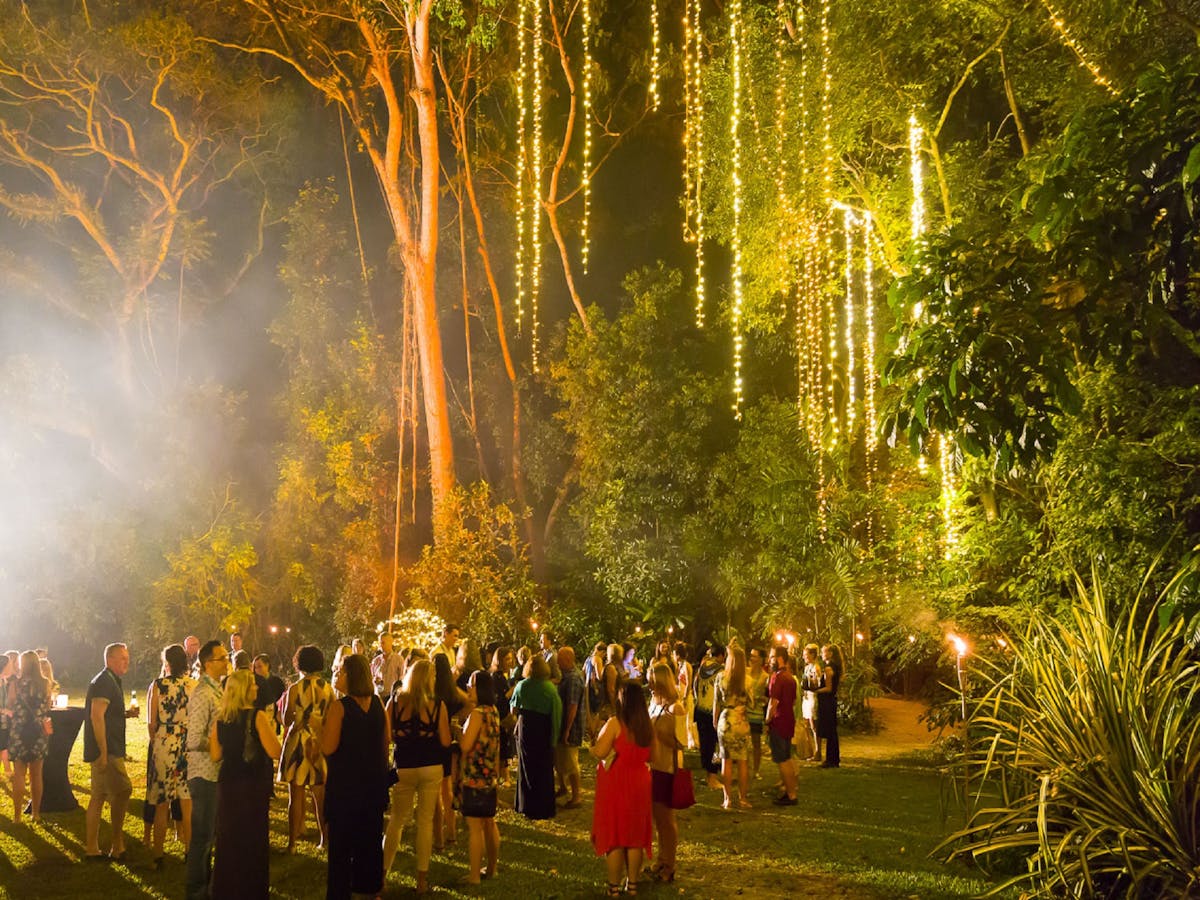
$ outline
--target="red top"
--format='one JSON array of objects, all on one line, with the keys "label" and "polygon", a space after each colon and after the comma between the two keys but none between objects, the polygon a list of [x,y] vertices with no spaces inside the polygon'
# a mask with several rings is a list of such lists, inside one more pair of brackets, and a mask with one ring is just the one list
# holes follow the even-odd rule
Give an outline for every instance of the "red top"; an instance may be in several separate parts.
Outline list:
[{"label": "red top", "polygon": [[611,850],[621,848],[642,848],[649,859],[651,855],[653,831],[651,773],[648,766],[651,747],[639,747],[622,727],[614,743],[615,757],[610,765],[606,766],[602,763],[598,766],[592,829],[592,843],[598,855],[605,855]]},{"label": "red top", "polygon": [[794,710],[797,693],[797,685],[793,676],[786,670],[781,670],[774,673],[771,677],[768,690],[769,699],[777,702],[769,727],[770,731],[787,740],[791,740],[795,731],[795,714]]}]

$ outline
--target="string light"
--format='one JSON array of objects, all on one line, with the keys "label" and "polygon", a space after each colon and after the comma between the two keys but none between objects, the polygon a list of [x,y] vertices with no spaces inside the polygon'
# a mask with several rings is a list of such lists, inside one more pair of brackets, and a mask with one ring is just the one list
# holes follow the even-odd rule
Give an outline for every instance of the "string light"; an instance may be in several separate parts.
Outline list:
[{"label": "string light", "polygon": [[733,212],[731,233],[732,271],[732,317],[734,352],[734,411],[736,419],[741,420],[743,396],[742,354],[743,349],[742,320],[743,304],[741,224],[742,194],[740,123],[741,115],[742,40],[743,36],[742,0],[733,0],[730,13],[730,39],[732,58],[732,92],[730,121],[732,190],[732,202]]},{"label": "string light", "polygon": [[[775,104],[776,144],[775,148],[776,168],[775,177],[779,219],[786,233],[781,234],[783,245],[790,253],[794,253],[794,242],[792,234],[794,223],[790,199],[787,193],[788,169],[788,155],[786,151],[787,105],[787,82],[784,64],[784,38],[787,21],[786,0],[777,0],[777,16],[775,40],[775,65],[776,69]],[[783,292],[782,313],[785,318],[788,312],[788,294]]]},{"label": "string light", "polygon": [[692,107],[689,122],[691,128],[692,144],[691,164],[692,170],[692,190],[694,194],[696,254],[696,328],[703,328],[704,324],[704,87],[702,78],[704,45],[700,18],[701,0],[689,0],[691,7],[690,28],[692,44],[691,61],[691,89]]},{"label": "string light", "polygon": [[[870,212],[866,211],[863,218],[863,294],[865,341],[864,352],[865,374],[863,392],[864,407],[866,419],[864,439],[866,463],[866,485],[868,494],[872,493],[877,467],[877,414],[875,393],[877,376],[875,361],[876,346],[875,339],[872,239],[874,235],[873,218]],[[867,515],[867,539],[869,548],[874,551],[875,517],[869,508]]]},{"label": "string light", "polygon": [[944,554],[947,559],[951,557],[958,544],[958,537],[954,514],[954,509],[957,486],[953,465],[955,452],[952,438],[942,433],[939,442],[939,459],[941,471],[941,504],[943,523],[944,545]]},{"label": "string light", "polygon": [[875,361],[876,347],[874,314],[872,238],[874,233],[873,218],[870,212],[865,212],[863,225],[864,237],[863,243],[865,355],[864,404],[866,419],[865,447],[866,445],[868,487],[871,486],[876,465],[877,435],[877,414],[875,393],[877,374]]},{"label": "string light", "polygon": [[910,211],[911,236],[914,243],[920,240],[925,228],[925,206],[923,196],[923,165],[921,157],[921,147],[923,131],[914,113],[909,117],[909,153],[912,200]]},{"label": "string light", "polygon": [[526,187],[530,162],[529,158],[528,135],[527,87],[529,79],[528,18],[528,4],[521,2],[518,8],[519,66],[517,86],[518,126],[518,169],[516,181],[517,203],[517,250],[515,263],[517,288],[516,307],[517,334],[521,333],[524,317],[524,303],[526,295],[527,227],[528,216]]},{"label": "string light", "polygon": [[848,437],[852,434],[856,414],[855,410],[856,404],[854,336],[854,225],[858,222],[851,209],[845,208],[843,212],[843,224],[845,247],[845,284],[846,288],[844,313],[845,323],[845,343],[847,354],[846,387],[846,428]]},{"label": "string light", "polygon": [[531,271],[530,275],[531,323],[531,363],[534,373],[539,372],[539,301],[540,297],[542,248],[541,239],[541,208],[542,196],[541,171],[543,124],[543,26],[540,0],[530,0],[532,19],[532,31],[531,38],[533,43],[532,64],[532,176],[533,194],[531,231]]},{"label": "string light", "polygon": [[582,0],[581,16],[582,20],[583,66],[583,97],[582,101],[583,133],[582,190],[583,194],[582,243],[582,267],[584,274],[588,274],[590,251],[591,188],[592,124],[592,66],[591,45],[592,37],[591,0]]},{"label": "string light", "polygon": [[[827,284],[833,283],[835,274],[831,220],[833,192],[832,108],[831,100],[832,80],[830,63],[831,49],[829,20],[830,16],[830,0],[822,0],[820,16],[821,48],[822,176],[822,217],[825,223],[824,234],[824,263],[823,282]],[[837,445],[839,424],[835,401],[835,383],[838,355],[838,345],[832,291],[820,290],[824,298],[824,321],[828,343],[828,353],[826,377],[826,397],[831,445]]]},{"label": "string light", "polygon": [[658,0],[651,0],[650,6],[651,28],[651,43],[652,51],[651,55],[649,92],[653,110],[657,111],[660,106],[659,76],[660,58],[660,34]]},{"label": "string light", "polygon": [[1064,43],[1075,55],[1082,67],[1088,71],[1096,84],[1103,87],[1114,97],[1120,95],[1120,90],[1105,76],[1100,68],[1070,32],[1060,14],[1048,0],[1042,0],[1043,5],[1049,15],[1051,23]]}]

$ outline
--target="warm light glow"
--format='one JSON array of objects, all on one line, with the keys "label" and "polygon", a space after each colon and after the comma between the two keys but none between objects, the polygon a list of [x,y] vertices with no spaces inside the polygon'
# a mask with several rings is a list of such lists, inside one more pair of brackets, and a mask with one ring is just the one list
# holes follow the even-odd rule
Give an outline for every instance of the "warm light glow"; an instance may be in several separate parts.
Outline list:
[{"label": "warm light glow", "polygon": [[1002,637],[996,639],[997,645],[1002,649],[1006,649],[1008,646],[1008,642]]},{"label": "warm light glow", "polygon": [[1042,0],[1042,4],[1049,14],[1051,23],[1064,43],[1075,55],[1080,63],[1091,75],[1095,83],[1101,86],[1114,96],[1119,96],[1120,92],[1112,82],[1107,78],[1074,36],[1070,32],[1062,16],[1048,0]]},{"label": "warm light glow", "polygon": [[517,223],[517,248],[515,261],[516,293],[515,316],[518,335],[522,330],[524,320],[527,285],[527,239],[528,217],[527,184],[531,161],[529,156],[527,92],[529,77],[528,15],[530,6],[522,0],[518,6],[519,67],[517,82],[518,131],[518,155],[516,179]]},{"label": "warm light glow", "polygon": [[57,709],[64,709],[68,708],[69,700],[69,695],[64,693],[60,693],[56,695],[54,707]]},{"label": "warm light glow", "polygon": [[[831,40],[829,23],[831,0],[822,0],[820,15],[821,49],[822,212],[824,222],[824,257],[825,269],[822,273],[824,284],[831,284],[835,281],[836,269],[833,251],[832,205],[834,200],[833,189],[832,103]],[[839,434],[839,420],[835,403],[835,383],[838,355],[838,342],[833,292],[821,290],[824,299],[824,320],[828,345],[826,380],[826,398],[831,446],[837,445]]]},{"label": "warm light glow", "polygon": [[696,292],[695,313],[697,327],[703,328],[705,323],[704,228],[703,196],[702,192],[705,161],[703,136],[704,120],[704,106],[702,88],[702,65],[701,0],[686,0],[684,29],[685,37],[684,60],[685,108],[685,218],[684,229],[685,239],[694,242],[696,247]]},{"label": "warm light glow", "polygon": [[270,625],[269,630],[272,635],[278,634],[279,629],[277,625]]},{"label": "warm light glow", "polygon": [[660,36],[658,0],[650,0],[651,42],[651,55],[649,93],[653,110],[657,111],[660,106],[659,76],[660,60]]},{"label": "warm light glow", "polygon": [[742,320],[744,298],[743,289],[741,218],[743,197],[742,190],[740,125],[742,94],[742,45],[744,26],[742,15],[742,0],[732,0],[730,8],[730,29],[732,93],[730,123],[732,199],[733,213],[731,231],[732,275],[732,321],[733,339],[734,399],[733,408],[736,419],[741,420],[743,397],[743,347]]},{"label": "warm light glow", "polygon": [[530,303],[531,307],[531,364],[534,372],[539,372],[539,307],[542,263],[541,222],[541,207],[542,199],[541,170],[543,127],[543,19],[539,0],[530,0],[532,19],[532,70],[531,77],[532,155],[531,182],[532,186],[531,225]]},{"label": "warm light glow", "polygon": [[530,626],[533,631],[537,631],[539,629],[539,625],[537,621],[530,619]]},{"label": "warm light glow", "polygon": [[955,454],[953,440],[950,436],[942,433],[939,437],[939,460],[941,472],[941,504],[943,523],[944,545],[944,554],[947,559],[951,557],[958,544],[958,536],[955,518],[955,500],[957,493],[957,481],[954,470],[954,458]]},{"label": "warm light glow", "polygon": [[845,417],[847,433],[852,433],[856,415],[855,358],[854,331],[854,227],[857,220],[850,208],[843,208],[843,228],[845,248],[845,301],[844,308],[845,330],[845,344],[847,353],[846,370],[846,406]]},{"label": "warm light glow", "polygon": [[862,632],[856,632],[855,637],[856,641],[861,642],[865,639]]},{"label": "warm light glow", "polygon": [[956,634],[951,634],[946,637],[954,648],[957,656],[960,658],[968,654],[968,644],[964,639]]},{"label": "warm light glow", "polygon": [[590,248],[591,186],[592,126],[592,37],[591,0],[582,0],[581,6],[583,57],[583,89],[582,108],[583,130],[582,189],[584,206],[581,227],[582,253],[582,269],[586,275],[589,268]]},{"label": "warm light glow", "polygon": [[786,635],[786,639],[789,647],[794,645],[797,639],[795,634],[788,632]]},{"label": "warm light glow", "polygon": [[[865,346],[864,351],[865,372],[863,394],[866,422],[864,439],[866,459],[866,484],[869,492],[873,485],[877,469],[878,422],[876,400],[877,375],[875,358],[876,352],[873,281],[873,259],[872,242],[874,235],[873,217],[870,212],[865,212],[863,228],[864,233],[863,260]],[[870,541],[874,516],[868,516],[868,535]]]},{"label": "warm light glow", "polygon": [[915,643],[916,641],[916,636],[911,634],[909,635],[908,635],[907,639],[909,643]]},{"label": "warm light glow", "polygon": [[925,206],[923,196],[923,164],[921,156],[921,145],[923,137],[923,130],[913,113],[909,120],[909,147],[912,200],[910,211],[910,227],[912,240],[916,242],[923,236],[925,228]]}]

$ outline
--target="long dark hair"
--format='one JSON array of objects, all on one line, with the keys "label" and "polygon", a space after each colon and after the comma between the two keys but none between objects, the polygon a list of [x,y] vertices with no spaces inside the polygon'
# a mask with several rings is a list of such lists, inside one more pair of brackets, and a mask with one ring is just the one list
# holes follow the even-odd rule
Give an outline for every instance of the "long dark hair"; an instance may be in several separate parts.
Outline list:
[{"label": "long dark hair", "polygon": [[622,725],[632,734],[636,744],[641,747],[649,747],[653,739],[653,727],[649,716],[645,693],[640,683],[631,679],[622,683],[618,692],[617,716]]},{"label": "long dark hair", "polygon": [[445,703],[451,711],[457,710],[460,705],[456,690],[456,686],[449,659],[445,654],[435,654],[434,659],[435,684],[434,689],[435,697]]}]

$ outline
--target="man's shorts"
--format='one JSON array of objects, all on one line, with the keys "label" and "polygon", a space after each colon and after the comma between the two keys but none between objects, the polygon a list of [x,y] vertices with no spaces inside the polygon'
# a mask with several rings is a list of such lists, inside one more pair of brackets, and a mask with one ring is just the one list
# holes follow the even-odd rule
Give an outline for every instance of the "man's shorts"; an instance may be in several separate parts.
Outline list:
[{"label": "man's shorts", "polygon": [[121,757],[109,757],[106,768],[101,771],[98,761],[91,762],[91,776],[90,789],[92,797],[110,801],[115,798],[128,797],[132,794],[132,785],[126,770],[125,759]]},{"label": "man's shorts", "polygon": [[792,750],[791,739],[780,736],[773,730],[768,730],[769,745],[771,754],[772,761],[778,764],[789,761],[792,757]]},{"label": "man's shorts", "polygon": [[580,747],[558,744],[555,748],[555,767],[560,776],[579,775],[580,771],[578,756]]}]

